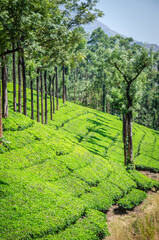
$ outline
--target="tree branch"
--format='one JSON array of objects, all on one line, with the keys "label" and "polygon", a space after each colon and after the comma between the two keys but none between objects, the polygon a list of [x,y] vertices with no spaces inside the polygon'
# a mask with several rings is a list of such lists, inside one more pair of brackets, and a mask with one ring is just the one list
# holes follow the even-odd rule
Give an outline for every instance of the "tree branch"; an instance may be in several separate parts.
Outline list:
[{"label": "tree branch", "polygon": [[21,50],[18,48],[14,48],[16,49],[8,50],[0,54],[0,58],[1,57],[8,54]]},{"label": "tree branch", "polygon": [[136,75],[130,82],[132,82],[137,79],[137,78],[141,73],[147,65],[145,63],[142,68]]},{"label": "tree branch", "polygon": [[113,64],[115,68],[119,71],[124,78],[127,83],[128,83],[128,81],[125,74],[120,70],[116,63]]}]

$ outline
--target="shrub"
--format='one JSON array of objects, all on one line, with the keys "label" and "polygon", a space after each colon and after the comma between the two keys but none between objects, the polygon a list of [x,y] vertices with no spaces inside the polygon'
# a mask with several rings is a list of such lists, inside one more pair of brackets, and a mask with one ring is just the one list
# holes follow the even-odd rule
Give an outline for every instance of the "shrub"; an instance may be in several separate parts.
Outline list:
[{"label": "shrub", "polygon": [[147,195],[146,193],[142,191],[137,189],[134,189],[126,195],[121,199],[118,202],[119,207],[121,207],[121,208],[130,210],[134,208],[134,206],[135,206],[139,205],[142,201],[144,199],[148,196]]},{"label": "shrub", "polygon": [[137,186],[139,189],[146,190],[152,189],[154,187],[157,189],[159,189],[159,182],[158,182],[154,180],[150,179],[139,172],[135,170],[131,170],[133,171],[129,171],[129,172],[131,175],[133,179],[137,184]]}]

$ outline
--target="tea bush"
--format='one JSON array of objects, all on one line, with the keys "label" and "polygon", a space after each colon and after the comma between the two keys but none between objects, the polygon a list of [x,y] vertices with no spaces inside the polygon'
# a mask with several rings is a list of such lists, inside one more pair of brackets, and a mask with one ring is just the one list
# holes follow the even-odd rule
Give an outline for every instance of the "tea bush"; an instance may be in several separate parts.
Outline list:
[{"label": "tea bush", "polygon": [[130,210],[134,208],[134,206],[136,206],[140,204],[143,200],[143,199],[147,197],[147,194],[143,191],[136,189],[134,189],[125,196],[118,201],[119,208],[120,206],[121,208]]},{"label": "tea bush", "polygon": [[[68,102],[63,104],[59,98],[59,110],[53,116],[53,122],[49,118],[49,96],[48,99],[48,125],[42,124],[30,119],[31,109],[30,90],[27,90],[27,96],[28,102],[27,107],[28,117],[18,113],[14,113],[10,105],[9,118],[3,120],[4,136],[7,141],[1,147],[0,162],[0,212],[1,210],[0,238],[5,240],[20,239],[26,240],[31,239],[65,239],[69,240],[103,239],[108,233],[106,222],[105,213],[112,205],[118,201],[128,208],[136,205],[145,197],[145,193],[135,189],[138,188],[142,189],[146,191],[154,187],[158,189],[158,183],[148,179],[138,172],[134,171],[127,172],[124,164],[122,134],[122,123],[118,117],[100,112]],[[159,140],[158,133],[134,123],[133,136],[135,159],[138,168],[154,169],[159,172],[158,158],[159,154]],[[9,103],[11,106],[13,97],[12,90],[12,84],[8,83],[9,91]],[[34,90],[34,116],[36,120],[36,93]]]}]

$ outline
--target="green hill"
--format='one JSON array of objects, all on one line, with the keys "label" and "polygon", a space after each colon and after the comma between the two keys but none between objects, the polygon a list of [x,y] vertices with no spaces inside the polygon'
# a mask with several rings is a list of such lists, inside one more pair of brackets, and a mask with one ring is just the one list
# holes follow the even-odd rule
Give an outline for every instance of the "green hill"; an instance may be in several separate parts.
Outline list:
[{"label": "green hill", "polygon": [[[11,106],[12,100],[12,86],[10,83],[9,88],[9,99],[10,107],[9,118],[3,120],[4,137],[11,143],[6,143],[1,147],[0,162],[0,204],[1,212],[0,239],[13,240],[41,239],[58,240],[84,240],[103,239],[108,233],[105,214],[112,204],[119,201],[119,205],[124,208],[129,209],[140,203],[146,196],[145,191],[154,187],[159,188],[159,184],[156,182],[147,178],[135,170],[127,172],[123,164],[122,123],[119,118],[111,115],[100,112],[68,102],[63,105],[60,101],[60,107],[58,112],[53,115],[53,121],[49,120],[48,125],[43,125],[19,113],[14,113]],[[134,123],[133,128],[134,154],[137,168],[143,169],[147,169],[159,172],[159,133],[155,131]],[[30,117],[30,98],[28,93],[28,114]],[[36,92],[34,92],[35,106],[36,109]]]}]

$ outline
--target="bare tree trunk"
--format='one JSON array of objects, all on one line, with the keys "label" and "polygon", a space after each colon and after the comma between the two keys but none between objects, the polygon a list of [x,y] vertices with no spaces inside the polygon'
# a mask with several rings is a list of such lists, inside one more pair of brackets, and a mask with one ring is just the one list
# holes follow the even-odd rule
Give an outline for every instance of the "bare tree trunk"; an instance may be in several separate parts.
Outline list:
[{"label": "bare tree trunk", "polygon": [[27,105],[26,90],[26,70],[25,65],[24,54],[23,52],[22,59],[22,68],[23,82],[23,114],[27,116]]},{"label": "bare tree trunk", "polygon": [[123,115],[123,136],[124,150],[124,164],[126,167],[127,163],[127,155],[128,147],[127,144],[128,146],[128,141],[127,137],[129,136],[127,136],[128,130],[128,126],[127,119],[126,115]]},{"label": "bare tree trunk", "polygon": [[65,84],[65,101],[67,101],[67,88]]},{"label": "bare tree trunk", "polygon": [[14,48],[15,50],[15,45],[13,42],[13,106],[14,112],[17,112],[16,99],[16,66],[15,59],[15,55]]},{"label": "bare tree trunk", "polygon": [[83,92],[81,90],[81,104],[83,104]]},{"label": "bare tree trunk", "polygon": [[65,103],[65,66],[63,64],[63,103]]},{"label": "bare tree trunk", "polygon": [[126,117],[127,125],[127,137],[128,141],[127,158],[127,165],[130,165],[131,168],[134,168],[133,157],[133,152],[132,135],[132,99],[130,95],[130,92],[131,82],[128,82],[127,89],[127,96],[128,104]]},{"label": "bare tree trunk", "polygon": [[133,151],[132,136],[132,111],[129,111],[128,114],[128,156],[130,164],[133,165]]},{"label": "bare tree trunk", "polygon": [[102,111],[105,112],[106,112],[106,91],[105,82],[103,85],[103,90],[102,103],[103,103],[102,106]]},{"label": "bare tree trunk", "polygon": [[41,85],[41,110],[42,120],[42,124],[44,124],[44,116],[43,103],[43,82],[42,71],[40,71],[40,75]]},{"label": "bare tree trunk", "polygon": [[40,118],[39,109],[39,69],[37,69],[37,122],[40,122]]},{"label": "bare tree trunk", "polygon": [[53,91],[53,113],[55,113],[55,76],[54,74],[52,83],[53,87],[52,89]]},{"label": "bare tree trunk", "polygon": [[[3,132],[2,121],[2,107],[1,94],[1,76],[0,79],[0,138],[4,137],[3,136]],[[0,64],[0,69],[1,67],[1,62]],[[2,143],[1,144],[2,146]]]},{"label": "bare tree trunk", "polygon": [[47,120],[47,72],[45,69],[44,73],[44,77],[45,91],[45,123],[46,125],[48,121]]},{"label": "bare tree trunk", "polygon": [[58,99],[58,80],[57,67],[55,67],[56,77],[56,110],[60,109],[59,108]]},{"label": "bare tree trunk", "polygon": [[74,103],[76,103],[76,82],[75,84],[76,80],[76,68],[74,71]]},{"label": "bare tree trunk", "polygon": [[110,104],[107,99],[106,106],[106,112],[109,113],[110,113]]},{"label": "bare tree trunk", "polygon": [[85,101],[85,105],[87,108],[88,102],[88,96],[87,85],[87,81],[86,84],[86,88]]},{"label": "bare tree trunk", "polygon": [[52,121],[53,117],[51,116],[53,116],[52,113],[52,95],[51,82],[51,77],[49,74],[49,86],[50,100],[50,117]]},{"label": "bare tree trunk", "polygon": [[[1,92],[0,94],[0,138],[4,137],[3,136],[3,132],[2,121],[2,110],[1,97]],[[1,91],[1,88],[0,90]]]},{"label": "bare tree trunk", "polygon": [[20,113],[22,113],[22,109],[21,94],[21,84],[22,86],[21,79],[21,57],[19,51],[18,54],[18,109]]},{"label": "bare tree trunk", "polygon": [[88,70],[86,68],[85,77],[86,90],[85,99],[85,106],[89,105],[88,104],[88,93],[87,86],[88,74]]},{"label": "bare tree trunk", "polygon": [[33,96],[33,80],[31,76],[31,69],[29,72],[30,77],[30,81],[31,95],[31,119],[34,119],[34,109]]},{"label": "bare tree trunk", "polygon": [[2,115],[5,119],[6,118],[9,116],[8,107],[8,96],[7,87],[8,75],[7,66],[5,60],[6,62],[6,58],[4,55],[2,58],[3,62],[2,71]]}]

